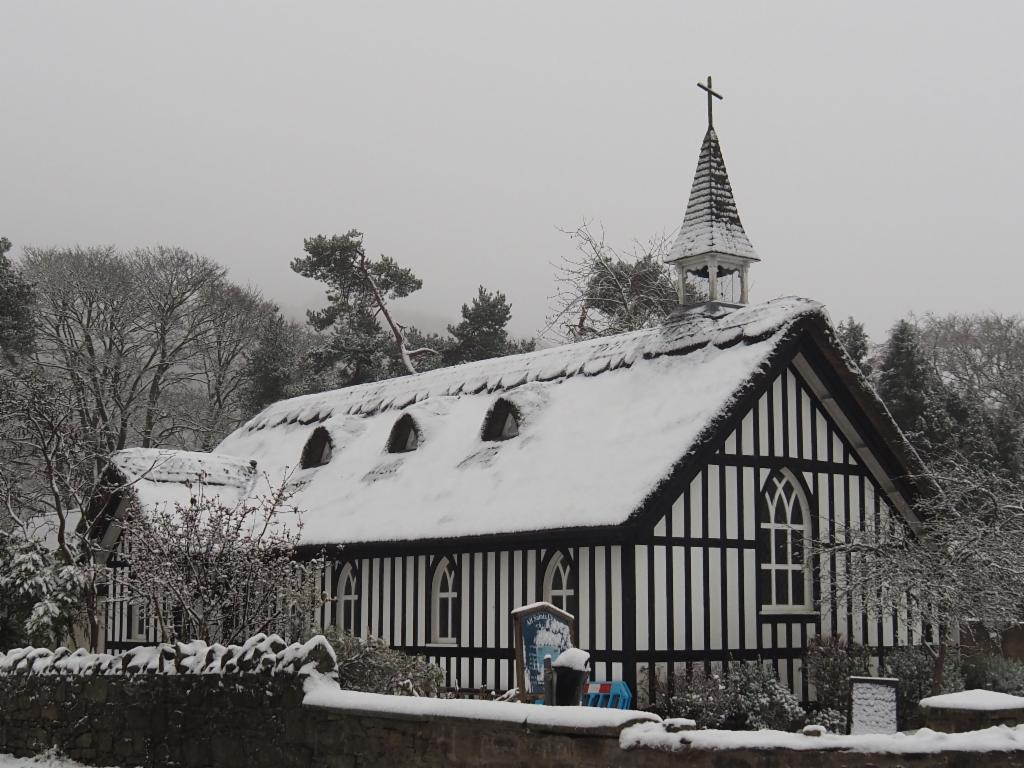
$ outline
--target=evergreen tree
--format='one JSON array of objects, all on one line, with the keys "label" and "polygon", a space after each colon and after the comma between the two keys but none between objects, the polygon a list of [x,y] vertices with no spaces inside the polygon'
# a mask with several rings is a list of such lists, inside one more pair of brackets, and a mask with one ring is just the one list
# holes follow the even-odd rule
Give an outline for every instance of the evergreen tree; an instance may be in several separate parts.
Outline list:
[{"label": "evergreen tree", "polygon": [[836,327],[837,337],[852,360],[858,365],[865,376],[870,375],[872,368],[868,356],[870,349],[870,340],[863,324],[856,321],[850,316]]},{"label": "evergreen tree", "polygon": [[462,320],[456,325],[448,325],[448,332],[456,339],[445,352],[444,359],[447,364],[454,364],[497,357],[532,350],[534,345],[532,341],[514,341],[509,338],[507,325],[511,318],[511,308],[504,294],[498,291],[492,292],[480,286],[471,304],[462,306]]},{"label": "evergreen tree", "polygon": [[12,363],[31,349],[35,334],[34,320],[33,316],[34,292],[31,285],[22,278],[14,268],[6,255],[12,245],[6,237],[0,237],[0,360]]},{"label": "evergreen tree", "polygon": [[926,460],[932,460],[950,454],[954,423],[946,408],[946,396],[942,383],[924,353],[916,327],[907,320],[900,320],[893,326],[881,361],[877,384],[878,393],[897,423]]},{"label": "evergreen tree", "polygon": [[352,229],[344,235],[318,236],[304,240],[305,256],[294,259],[290,267],[299,274],[326,284],[329,304],[321,310],[307,312],[308,322],[317,331],[332,330],[332,339],[322,350],[319,358],[320,372],[336,372],[341,386],[391,377],[403,371],[395,369],[396,360],[405,372],[416,373],[413,361],[436,351],[428,348],[414,348],[410,345],[406,327],[397,321],[389,306],[389,302],[409,295],[422,287],[422,282],[410,269],[399,266],[396,261],[382,254],[376,261],[367,257],[362,242],[363,234]]}]

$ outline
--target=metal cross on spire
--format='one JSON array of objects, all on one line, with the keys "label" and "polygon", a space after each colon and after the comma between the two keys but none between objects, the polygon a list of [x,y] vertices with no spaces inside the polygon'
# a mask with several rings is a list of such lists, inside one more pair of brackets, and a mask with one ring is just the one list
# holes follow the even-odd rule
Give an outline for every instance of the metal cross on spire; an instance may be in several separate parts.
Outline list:
[{"label": "metal cross on spire", "polygon": [[697,82],[698,87],[707,92],[708,108],[708,125],[709,129],[713,127],[713,97],[722,100],[723,96],[712,89],[712,80],[711,76],[708,76],[706,85],[703,83]]}]

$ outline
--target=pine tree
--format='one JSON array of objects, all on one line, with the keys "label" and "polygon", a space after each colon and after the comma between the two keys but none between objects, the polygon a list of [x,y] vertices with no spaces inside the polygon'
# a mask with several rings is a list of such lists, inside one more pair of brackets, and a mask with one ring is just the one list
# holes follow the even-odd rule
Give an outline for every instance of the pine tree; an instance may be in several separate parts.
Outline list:
[{"label": "pine tree", "polygon": [[480,286],[470,305],[463,304],[461,312],[463,319],[456,325],[448,325],[448,331],[456,340],[446,352],[444,357],[447,364],[454,364],[503,356],[514,353],[533,350],[533,341],[514,341],[509,338],[507,325],[511,318],[511,308],[504,294],[498,291],[492,292]]},{"label": "pine tree", "polygon": [[32,346],[35,334],[33,313],[34,293],[32,286],[17,273],[6,255],[12,245],[6,237],[0,237],[0,359],[12,364],[18,358],[28,353]]},{"label": "pine tree", "polygon": [[931,461],[946,456],[955,449],[954,422],[947,409],[947,395],[941,382],[923,351],[916,326],[906,320],[900,320],[892,328],[880,366],[877,390],[896,422],[926,460]]},{"label": "pine tree", "polygon": [[[414,348],[410,345],[405,326],[398,322],[389,306],[389,302],[409,295],[422,287],[422,282],[410,269],[402,267],[394,260],[384,255],[375,260],[367,257],[362,242],[363,234],[351,229],[346,235],[318,236],[304,240],[305,256],[294,259],[291,264],[293,271],[324,283],[327,287],[328,305],[320,311],[307,311],[308,323],[318,331],[332,330],[332,341],[322,350],[321,371],[343,372],[347,379],[339,385],[355,384],[398,375],[402,372],[415,373],[414,360],[437,352],[428,348]],[[403,370],[392,370],[396,358]],[[396,355],[388,355],[389,347]]]},{"label": "pine tree", "polygon": [[870,340],[863,324],[856,321],[850,316],[836,327],[837,337],[852,360],[858,365],[865,376],[870,375],[872,367],[868,357],[870,349]]}]

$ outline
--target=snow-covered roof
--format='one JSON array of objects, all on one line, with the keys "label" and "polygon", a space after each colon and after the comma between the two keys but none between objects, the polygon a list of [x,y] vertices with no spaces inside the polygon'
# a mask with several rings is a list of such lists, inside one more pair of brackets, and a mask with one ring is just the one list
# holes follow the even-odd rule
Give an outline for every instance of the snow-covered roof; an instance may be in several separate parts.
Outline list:
[{"label": "snow-covered roof", "polygon": [[187,504],[201,486],[205,497],[217,496],[225,505],[233,505],[245,498],[254,490],[256,478],[256,462],[247,458],[228,456],[222,454],[160,449],[130,448],[115,453],[111,458],[111,463],[125,482],[130,484],[139,502],[143,507],[165,503]]},{"label": "snow-covered roof", "polygon": [[[441,538],[621,524],[625,522],[722,414],[727,412],[745,383],[765,367],[789,329],[803,317],[824,315],[821,305],[805,299],[785,298],[711,315],[697,311],[677,315],[655,328],[282,401],[269,407],[225,439],[212,454],[180,454],[174,463],[166,459],[158,479],[139,481],[147,504],[183,498],[166,479],[189,475],[190,464],[230,481],[224,488],[242,488],[249,459],[257,461],[256,474],[276,483],[287,474],[300,486],[292,501],[303,513],[302,540],[309,545]],[[481,431],[486,415],[500,397],[510,401],[520,416],[519,436],[499,442],[482,441]],[[404,413],[414,417],[421,436],[417,449],[407,453],[387,453],[390,429]],[[321,467],[297,468],[306,442],[319,426],[327,430],[333,443],[330,461]],[[133,468],[146,467],[156,452],[136,449],[128,457]],[[130,463],[118,453],[117,467]]]},{"label": "snow-covered roof", "polygon": [[664,261],[670,262],[687,257],[710,253],[732,255],[750,259],[758,259],[742,225],[717,136],[713,128],[709,127],[703,141],[687,207],[680,231]]}]

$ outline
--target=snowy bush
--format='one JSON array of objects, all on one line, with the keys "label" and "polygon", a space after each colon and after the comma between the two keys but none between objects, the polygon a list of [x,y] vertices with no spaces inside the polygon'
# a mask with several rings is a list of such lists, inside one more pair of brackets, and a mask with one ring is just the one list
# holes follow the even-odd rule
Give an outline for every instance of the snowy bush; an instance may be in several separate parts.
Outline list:
[{"label": "snowy bush", "polygon": [[805,713],[798,700],[778,679],[773,669],[761,663],[735,664],[730,671],[729,678],[734,688],[737,701],[737,718],[742,721],[741,728],[759,730],[764,729],[789,730],[802,723]]},{"label": "snowy bush", "polygon": [[288,503],[294,489],[284,482],[254,504],[223,505],[217,496],[206,496],[203,482],[199,482],[190,503],[176,503],[173,509],[162,506],[141,511],[135,504],[123,532],[132,573],[126,583],[132,603],[143,612],[157,639],[165,642],[186,639],[229,645],[259,633],[276,634],[290,642],[309,635],[318,608],[326,600],[320,587],[324,564],[323,556],[303,561],[295,556],[302,529],[300,515]]},{"label": "snowy bush", "polygon": [[75,619],[80,609],[82,585],[80,569],[63,563],[51,552],[37,542],[0,532],[0,650],[31,644],[43,646],[56,646],[70,637]]},{"label": "snowy bush", "polygon": [[[908,728],[918,724],[918,701],[932,694],[935,657],[928,649],[920,646],[907,646],[886,651],[884,662],[886,675],[899,679],[899,708],[901,727]],[[943,675],[944,680],[941,693],[957,692],[964,689],[963,677],[954,659],[954,654],[949,654],[946,658]]]},{"label": "snowy bush", "polygon": [[406,654],[387,645],[383,640],[373,637],[363,640],[341,632],[335,628],[329,628],[324,634],[333,647],[337,660],[339,685],[345,689],[385,694],[436,697],[441,694],[444,678],[442,669],[422,658]]},{"label": "snowy bush", "polygon": [[983,689],[997,691],[1013,695],[1024,696],[1024,663],[1008,659],[1000,655],[986,654],[979,654],[965,660],[962,666],[964,688],[973,689]]},{"label": "snowy bush", "polygon": [[804,665],[809,683],[815,687],[817,704],[820,708],[837,710],[844,713],[848,710],[850,699],[849,677],[867,675],[869,671],[869,652],[862,646],[856,643],[848,643],[845,638],[833,635],[829,637],[816,637],[811,640],[804,655]]},{"label": "snowy bush", "polygon": [[795,696],[779,682],[774,671],[769,666],[759,663],[733,663],[728,673],[695,670],[689,676],[681,668],[674,677],[674,690],[670,692],[667,681],[659,677],[655,683],[656,697],[652,709],[665,717],[684,717],[694,719],[699,727],[749,730],[770,729],[789,730],[804,723],[805,713]]},{"label": "snowy bush", "polygon": [[829,733],[840,734],[845,734],[848,727],[848,718],[846,712],[826,707],[822,707],[808,712],[805,719],[805,725],[819,725],[824,727]]}]

